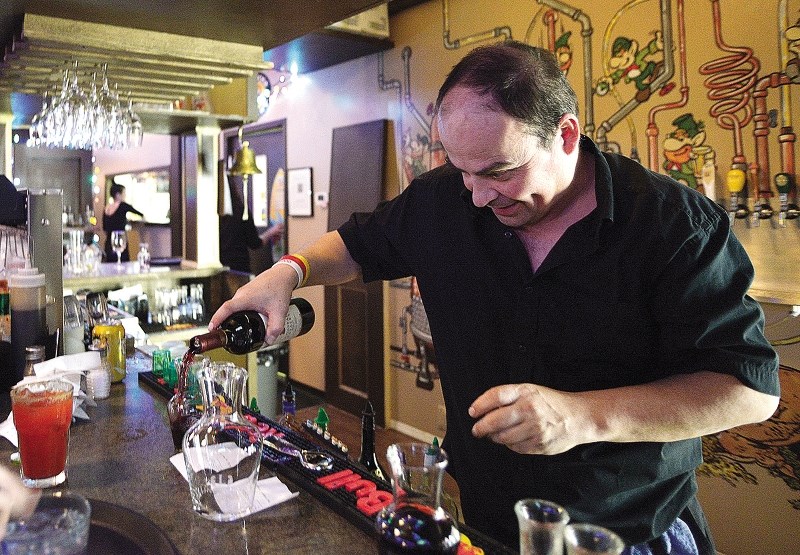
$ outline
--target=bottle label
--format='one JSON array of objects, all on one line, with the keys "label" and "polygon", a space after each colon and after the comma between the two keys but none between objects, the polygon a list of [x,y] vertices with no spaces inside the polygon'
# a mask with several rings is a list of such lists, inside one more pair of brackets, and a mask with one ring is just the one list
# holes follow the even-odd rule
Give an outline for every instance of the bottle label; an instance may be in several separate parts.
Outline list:
[{"label": "bottle label", "polygon": [[284,332],[276,338],[274,343],[277,344],[291,339],[299,335],[302,330],[302,316],[298,307],[294,305],[290,305],[286,318]]}]

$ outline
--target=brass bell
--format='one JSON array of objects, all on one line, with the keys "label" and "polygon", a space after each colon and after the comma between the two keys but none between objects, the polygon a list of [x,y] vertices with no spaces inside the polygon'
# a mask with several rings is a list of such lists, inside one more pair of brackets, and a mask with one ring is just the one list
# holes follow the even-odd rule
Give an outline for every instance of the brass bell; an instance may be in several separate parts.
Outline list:
[{"label": "brass bell", "polygon": [[243,140],[241,149],[236,154],[234,165],[230,168],[229,173],[235,176],[243,176],[248,175],[261,174],[262,172],[257,166],[255,160],[255,153],[249,146],[249,142]]}]

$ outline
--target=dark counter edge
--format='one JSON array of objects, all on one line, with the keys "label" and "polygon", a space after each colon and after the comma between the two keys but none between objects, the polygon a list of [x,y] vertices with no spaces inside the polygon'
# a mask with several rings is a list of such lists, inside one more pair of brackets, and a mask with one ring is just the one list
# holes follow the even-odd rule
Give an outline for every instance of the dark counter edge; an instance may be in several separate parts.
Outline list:
[{"label": "dark counter edge", "polygon": [[[262,459],[268,468],[287,478],[332,510],[343,516],[351,523],[369,535],[374,534],[374,520],[363,514],[353,505],[343,503],[329,490],[321,486],[307,476],[288,465],[270,463]],[[473,545],[482,549],[486,555],[499,555],[514,554],[518,552],[479,531],[463,523],[459,523],[458,529],[468,537]],[[139,372],[138,380],[166,400],[172,397],[172,393],[164,385],[160,384],[151,372]],[[387,482],[376,478],[355,465],[352,461],[343,459],[339,454],[326,450],[330,454],[334,455],[338,465],[343,465],[373,481],[382,489],[391,492],[391,485]],[[251,415],[272,427],[282,431],[301,443],[306,441],[296,435],[293,430],[287,430],[268,418],[243,406],[243,413]],[[315,444],[312,448],[321,448]]]}]

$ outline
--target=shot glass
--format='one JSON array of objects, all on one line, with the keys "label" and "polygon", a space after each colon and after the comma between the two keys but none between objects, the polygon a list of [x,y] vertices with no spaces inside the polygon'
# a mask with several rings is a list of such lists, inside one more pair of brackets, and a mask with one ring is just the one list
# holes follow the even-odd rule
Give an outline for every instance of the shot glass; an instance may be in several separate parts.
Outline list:
[{"label": "shot glass", "polygon": [[520,555],[563,555],[564,545],[564,530],[569,520],[569,513],[561,506],[548,500],[527,498],[519,501],[515,504],[515,512],[518,520],[520,536]]},{"label": "shot glass", "polygon": [[614,532],[603,527],[585,523],[575,523],[566,525],[564,533],[567,555],[620,555],[626,546],[621,538]]},{"label": "shot glass", "polygon": [[87,499],[77,493],[66,491],[55,491],[43,494],[33,514],[28,518],[10,521],[6,527],[6,534],[0,542],[0,552],[6,555],[50,554],[57,555],[74,555],[86,553],[90,526],[91,507]]},{"label": "shot glass", "polygon": [[69,430],[72,418],[73,400],[73,385],[65,380],[57,379],[20,383],[11,390],[11,396],[13,419],[18,434],[22,481],[26,486],[34,488],[43,488],[55,486],[65,481],[69,439]]}]

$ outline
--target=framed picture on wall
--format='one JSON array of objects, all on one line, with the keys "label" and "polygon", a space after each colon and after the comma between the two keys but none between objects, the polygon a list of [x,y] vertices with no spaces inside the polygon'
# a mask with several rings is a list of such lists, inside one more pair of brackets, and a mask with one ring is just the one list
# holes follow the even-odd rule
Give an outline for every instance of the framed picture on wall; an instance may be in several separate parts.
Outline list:
[{"label": "framed picture on wall", "polygon": [[289,169],[287,172],[287,183],[289,215],[308,217],[313,216],[313,195],[312,168],[307,167],[305,168]]}]

